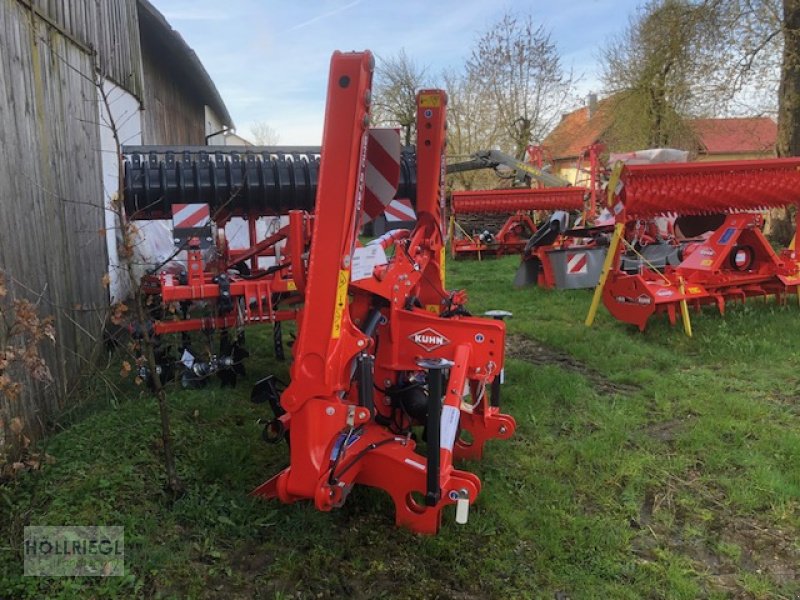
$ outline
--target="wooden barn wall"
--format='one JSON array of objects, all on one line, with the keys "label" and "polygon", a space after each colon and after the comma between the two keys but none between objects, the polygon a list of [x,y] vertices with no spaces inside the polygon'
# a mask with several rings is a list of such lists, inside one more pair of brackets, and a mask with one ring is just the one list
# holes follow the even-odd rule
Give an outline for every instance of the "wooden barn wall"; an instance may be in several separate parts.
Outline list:
[{"label": "wooden barn wall", "polygon": [[[22,417],[31,433],[35,433],[54,411],[63,407],[63,401],[93,349],[102,328],[102,314],[107,304],[107,294],[101,282],[107,266],[100,165],[97,91],[93,82],[93,57],[40,18],[35,18],[21,0],[0,0],[0,195],[0,265],[9,280],[9,294],[36,303],[41,314],[55,317],[56,345],[42,344],[45,359],[54,379],[49,385],[23,379],[24,391],[18,400],[0,396],[0,418]],[[76,27],[74,23],[88,21],[63,14],[65,26]],[[51,6],[84,5],[76,2],[49,2]]]},{"label": "wooden barn wall", "polygon": [[198,95],[192,93],[180,75],[180,65],[175,65],[174,57],[170,57],[169,49],[161,46],[159,40],[145,37],[149,34],[143,30],[142,53],[144,84],[142,138],[144,144],[183,145],[205,145],[205,105]]},{"label": "wooden barn wall", "polygon": [[103,75],[117,83],[138,98],[142,97],[141,54],[136,0],[15,0],[24,7],[34,6],[42,18],[46,19],[63,33],[88,49],[93,48],[97,56],[97,65]]}]

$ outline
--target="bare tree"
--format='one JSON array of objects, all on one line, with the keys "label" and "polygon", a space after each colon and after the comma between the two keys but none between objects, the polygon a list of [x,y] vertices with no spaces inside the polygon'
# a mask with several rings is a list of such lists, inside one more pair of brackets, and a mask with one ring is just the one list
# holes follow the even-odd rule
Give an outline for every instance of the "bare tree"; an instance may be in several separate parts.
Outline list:
[{"label": "bare tree", "polygon": [[774,114],[777,108],[784,36],[782,0],[697,0],[698,14],[703,16],[702,42],[697,49],[696,59],[699,65],[695,80],[696,89],[694,111],[706,114]]},{"label": "bare tree", "polygon": [[280,141],[280,136],[276,130],[265,121],[255,121],[249,128],[251,134],[252,142],[257,145],[268,146],[272,146],[277,145]]},{"label": "bare tree", "polygon": [[396,125],[401,128],[404,144],[409,146],[413,141],[413,136],[416,118],[416,94],[419,89],[429,86],[430,82],[427,72],[427,68],[418,64],[406,54],[405,50],[401,49],[396,55],[383,58],[379,57],[376,72],[376,81],[373,87],[374,100],[372,113],[378,123],[388,125]]},{"label": "bare tree", "polygon": [[[783,56],[779,96],[777,152],[778,156],[800,156],[800,0],[783,0]],[[773,210],[772,227],[772,237],[779,243],[788,244],[794,232],[795,225],[793,212],[787,208],[777,214]]]},{"label": "bare tree", "polygon": [[[448,161],[453,162],[465,160],[476,151],[492,148],[499,145],[503,130],[499,125],[490,99],[482,93],[479,86],[470,75],[451,70],[441,76],[448,95]],[[497,178],[487,170],[458,172],[447,179],[451,185],[458,189],[485,189],[493,187]]]},{"label": "bare tree", "polygon": [[[155,352],[156,339],[147,326],[149,321],[146,300],[141,281],[137,278],[133,266],[133,260],[138,230],[127,216],[124,207],[124,166],[119,129],[112,110],[108,95],[103,86],[103,78],[98,76],[96,85],[105,109],[104,124],[109,130],[113,137],[115,151],[118,158],[117,190],[109,201],[110,209],[114,211],[120,228],[121,240],[118,250],[123,268],[127,273],[133,294],[132,303],[141,332],[140,339],[132,343],[131,350],[137,354],[137,367],[146,367],[145,372],[149,374],[151,387],[158,404],[161,427],[161,443],[164,456],[165,473],[167,478],[167,489],[176,497],[184,492],[184,486],[178,475],[175,459],[169,409],[166,391],[162,382]],[[129,310],[126,304],[119,302],[111,307],[111,322],[120,323]],[[125,377],[132,369],[128,362],[124,360],[121,374]]]},{"label": "bare tree", "polygon": [[688,0],[654,0],[643,6],[630,19],[628,26],[621,35],[611,40],[602,53],[603,77],[607,93],[611,95],[612,119],[609,140],[616,150],[626,150],[645,147],[679,146],[692,148],[692,135],[684,120],[694,100],[694,83],[698,64],[695,59],[702,42],[705,19],[700,13],[704,8],[694,5]]},{"label": "bare tree", "polygon": [[470,79],[476,83],[494,107],[498,124],[506,141],[510,144],[518,158],[523,159],[527,145],[540,142],[555,124],[566,107],[573,103],[572,93],[574,82],[573,74],[563,68],[557,49],[548,31],[542,26],[536,26],[531,17],[519,18],[507,12],[479,38],[467,63],[467,72]]},{"label": "bare tree", "polygon": [[683,121],[685,117],[775,113],[780,68],[781,38],[780,0],[651,0],[633,15],[625,32],[611,40],[602,53],[603,77],[607,92],[617,100],[614,138],[621,150],[628,146],[676,145],[691,147],[691,134]]}]

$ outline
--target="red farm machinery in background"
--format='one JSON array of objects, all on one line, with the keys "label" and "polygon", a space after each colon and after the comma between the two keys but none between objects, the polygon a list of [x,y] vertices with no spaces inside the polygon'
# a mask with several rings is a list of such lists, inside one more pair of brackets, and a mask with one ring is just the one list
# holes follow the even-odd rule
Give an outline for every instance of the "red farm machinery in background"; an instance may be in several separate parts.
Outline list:
[{"label": "red farm machinery in background", "polygon": [[601,162],[601,155],[605,148],[600,144],[594,144],[583,149],[575,168],[576,186],[561,188],[542,188],[530,190],[538,196],[545,197],[549,191],[564,194],[561,201],[552,203],[549,216],[538,227],[522,248],[521,262],[513,283],[518,287],[533,285],[549,289],[575,289],[596,287],[613,225],[597,224],[598,214],[598,197],[607,173]]},{"label": "red farm machinery in background", "polygon": [[[451,219],[451,254],[455,257],[474,256],[479,259],[484,255],[492,255],[519,254],[523,252],[529,239],[538,231],[532,215],[536,211],[582,211],[584,207],[584,197],[586,190],[578,187],[554,187],[550,188],[520,188],[470,191],[454,191],[451,195],[452,214]],[[471,215],[486,214],[505,214],[509,215],[499,231],[493,234],[488,231],[468,233],[458,223],[458,215],[467,213]],[[456,227],[460,232],[461,236],[455,231]]]},{"label": "red farm machinery in background", "polygon": [[[538,146],[529,146],[527,150],[529,162],[522,161],[496,150],[477,152],[470,161],[449,165],[447,169],[448,174],[483,168],[510,169],[517,187],[506,189],[452,191],[450,206],[450,239],[452,258],[494,256],[523,253],[528,241],[537,231],[536,215],[557,210],[585,212],[584,196],[588,193],[587,188],[571,186],[567,181],[546,171],[544,165],[544,150]],[[481,220],[491,215],[506,216],[506,220],[496,232],[491,232],[484,223],[480,227],[464,226],[462,218]]]},{"label": "red farm machinery in background", "polygon": [[[781,252],[774,251],[762,231],[763,217],[760,211],[776,207],[796,206],[800,201],[800,158],[650,165],[632,165],[616,167],[610,185],[609,204],[617,220],[608,254],[587,320],[591,326],[601,299],[614,318],[644,330],[652,315],[666,314],[672,324],[681,316],[687,335],[691,335],[690,308],[700,309],[704,305],[714,305],[724,314],[726,302],[741,301],[754,296],[774,296],[779,303],[800,286],[800,265],[797,254],[797,231],[792,246]],[[672,258],[656,266],[626,232],[665,216],[674,216],[674,237],[667,249]]]},{"label": "red farm machinery in background", "polygon": [[[397,524],[422,533],[437,533],[445,507],[456,505],[456,521],[463,522],[482,485],[476,475],[454,468],[455,459],[480,457],[486,440],[510,438],[515,429],[514,419],[499,412],[499,378],[503,368],[504,326],[501,320],[471,317],[464,307],[465,294],[444,288],[444,165],[446,94],[437,90],[421,91],[417,98],[417,224],[413,230],[392,231],[369,246],[358,248],[357,239],[364,200],[365,162],[373,59],[370,53],[335,53],[331,65],[314,227],[305,280],[304,304],[298,316],[298,335],[293,350],[290,384],[280,395],[272,431],[290,435],[290,466],[252,492],[256,495],[288,502],[310,500],[323,512],[342,505],[355,484],[385,489],[394,501]],[[367,255],[371,247],[394,248],[392,259]],[[425,442],[424,451],[417,448],[419,429]]]}]

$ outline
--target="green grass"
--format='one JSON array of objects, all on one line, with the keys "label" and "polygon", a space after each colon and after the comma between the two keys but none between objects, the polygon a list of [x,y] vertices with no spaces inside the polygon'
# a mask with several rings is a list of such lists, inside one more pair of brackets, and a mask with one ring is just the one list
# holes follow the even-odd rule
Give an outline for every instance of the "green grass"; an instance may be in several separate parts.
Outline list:
[{"label": "green grass", "polygon": [[[795,302],[785,308],[755,301],[731,308],[724,319],[710,310],[693,318],[694,338],[657,321],[644,334],[616,322],[602,310],[593,329],[583,325],[591,293],[512,289],[516,260],[510,259],[449,263],[448,286],[468,288],[473,312],[502,307],[515,312],[508,324],[513,340],[534,339],[545,349],[574,357],[571,368],[560,362],[533,364],[509,349],[504,406],[519,422],[513,440],[490,443],[484,461],[465,466],[479,475],[485,485],[465,527],[457,526],[448,512],[441,535],[425,538],[394,528],[391,502],[379,491],[357,488],[342,509],[320,514],[307,503],[291,505],[252,500],[246,493],[287,464],[287,448],[263,444],[256,421],[266,410],[248,403],[249,384],[273,369],[268,331],[249,332],[249,378],[232,392],[213,386],[202,392],[175,392],[170,395],[178,464],[188,494],[173,503],[164,493],[155,402],[131,387],[116,403],[102,401],[71,427],[48,440],[47,449],[57,462],[0,490],[0,597],[324,598],[329,597],[552,598],[560,592],[571,598],[797,598],[800,590],[800,310]],[[126,526],[126,577],[99,580],[22,578],[20,552],[23,524],[105,524]]]}]

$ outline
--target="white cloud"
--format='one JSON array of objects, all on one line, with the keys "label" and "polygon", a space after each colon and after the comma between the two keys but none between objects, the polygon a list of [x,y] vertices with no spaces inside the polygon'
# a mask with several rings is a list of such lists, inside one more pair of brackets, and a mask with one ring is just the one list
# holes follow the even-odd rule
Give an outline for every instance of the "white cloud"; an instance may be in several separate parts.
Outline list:
[{"label": "white cloud", "polygon": [[359,4],[363,0],[353,0],[353,1],[311,18],[296,25],[288,29],[289,32],[303,28],[314,23],[332,16],[344,11]]}]

